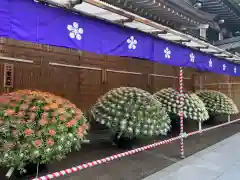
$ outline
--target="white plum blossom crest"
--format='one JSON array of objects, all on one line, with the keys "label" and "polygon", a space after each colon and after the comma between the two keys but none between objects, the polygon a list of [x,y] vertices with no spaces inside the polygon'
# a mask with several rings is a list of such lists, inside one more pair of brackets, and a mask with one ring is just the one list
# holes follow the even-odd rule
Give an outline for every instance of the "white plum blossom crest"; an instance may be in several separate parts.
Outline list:
[{"label": "white plum blossom crest", "polygon": [[210,59],[209,62],[209,67],[213,67],[212,59]]},{"label": "white plum blossom crest", "polygon": [[234,70],[235,75],[237,73],[237,69],[235,65]]},{"label": "white plum blossom crest", "polygon": [[164,50],[165,57],[166,59],[170,59],[171,57],[171,51],[167,46]]},{"label": "white plum blossom crest", "polygon": [[128,45],[129,43],[128,48],[129,49],[136,49],[137,41],[134,37],[135,36],[132,36],[128,39],[127,40]]},{"label": "white plum blossom crest", "polygon": [[195,56],[192,52],[189,56],[190,57],[190,61],[194,63],[195,61]]},{"label": "white plum blossom crest", "polygon": [[84,29],[80,28],[78,23],[77,22],[73,22],[73,25],[68,25],[67,28],[69,30],[69,34],[70,38],[80,40],[82,39],[82,35],[84,31],[82,30]]},{"label": "white plum blossom crest", "polygon": [[226,64],[223,64],[222,69],[223,67],[223,71],[225,71],[227,67]]}]

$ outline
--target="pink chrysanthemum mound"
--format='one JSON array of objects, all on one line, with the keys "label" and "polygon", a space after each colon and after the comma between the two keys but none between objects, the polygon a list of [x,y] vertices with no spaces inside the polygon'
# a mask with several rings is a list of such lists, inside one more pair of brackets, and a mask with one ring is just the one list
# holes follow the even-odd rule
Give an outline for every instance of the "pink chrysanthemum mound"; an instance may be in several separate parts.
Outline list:
[{"label": "pink chrysanthemum mound", "polygon": [[79,149],[81,144],[84,140],[86,134],[89,127],[86,119],[78,108],[73,104],[67,100],[49,93],[40,92],[40,91],[22,90],[0,96],[0,165],[4,167],[14,167],[20,170],[28,163],[47,163],[57,159],[58,160],[62,159],[67,153],[71,151],[72,147]]}]

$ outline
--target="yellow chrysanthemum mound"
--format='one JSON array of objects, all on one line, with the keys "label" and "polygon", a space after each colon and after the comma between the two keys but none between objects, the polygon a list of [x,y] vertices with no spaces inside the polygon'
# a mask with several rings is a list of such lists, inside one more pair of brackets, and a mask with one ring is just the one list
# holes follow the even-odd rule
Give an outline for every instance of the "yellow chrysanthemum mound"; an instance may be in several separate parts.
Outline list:
[{"label": "yellow chrysanthemum mound", "polygon": [[210,115],[230,115],[239,113],[238,109],[233,100],[224,94],[220,92],[211,90],[206,90],[204,91],[200,91],[196,93],[199,98],[203,101]]},{"label": "yellow chrysanthemum mound", "polygon": [[[202,122],[202,121],[206,121],[209,117],[208,113],[204,104],[195,94],[191,93],[183,93],[183,98],[182,96],[183,104],[183,112],[184,118],[189,119],[190,119]],[[163,106],[167,111],[170,115],[174,115],[179,116],[180,112],[180,100],[181,96],[179,92],[171,88],[166,88],[168,89],[163,89],[155,93],[154,96],[157,100],[163,104]]]},{"label": "yellow chrysanthemum mound", "polygon": [[91,111],[94,119],[102,124],[104,124],[112,130],[114,134],[121,134],[126,137],[148,136],[157,135],[161,134],[164,135],[169,131],[170,127],[170,119],[160,103],[149,93],[143,90],[137,88],[131,87],[121,87],[119,88],[113,89],[100,98],[97,102],[93,107]]}]

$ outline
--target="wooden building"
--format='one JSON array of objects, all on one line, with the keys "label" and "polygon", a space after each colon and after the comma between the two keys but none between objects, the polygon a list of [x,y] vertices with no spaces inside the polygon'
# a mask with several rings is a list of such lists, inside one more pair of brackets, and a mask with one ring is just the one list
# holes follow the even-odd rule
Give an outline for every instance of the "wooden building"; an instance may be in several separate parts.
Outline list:
[{"label": "wooden building", "polygon": [[[143,89],[153,93],[160,89],[169,87],[178,88],[178,83],[179,67],[174,67],[162,64],[152,62],[148,60],[130,58],[126,57],[116,57],[101,55],[65,48],[55,47],[47,45],[42,45],[2,38],[0,40],[0,77],[0,93],[7,92],[19,89],[36,89],[53,93],[66,98],[70,100],[86,112],[95,102],[99,97],[110,89],[122,86],[131,86]],[[218,90],[232,97],[240,109],[240,102],[237,101],[240,97],[240,78],[204,72],[198,72],[194,69],[184,68],[184,90],[193,92],[200,89],[209,89]],[[12,85],[6,86],[7,71],[6,70],[6,64],[14,66],[12,71],[13,81]]]}]

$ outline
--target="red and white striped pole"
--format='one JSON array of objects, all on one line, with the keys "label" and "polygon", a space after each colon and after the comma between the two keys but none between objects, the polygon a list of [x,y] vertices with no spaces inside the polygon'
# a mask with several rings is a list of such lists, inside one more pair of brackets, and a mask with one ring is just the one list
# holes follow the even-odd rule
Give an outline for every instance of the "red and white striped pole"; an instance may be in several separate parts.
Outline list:
[{"label": "red and white striped pole", "polygon": [[184,104],[183,97],[183,69],[184,68],[180,67],[179,78],[179,89],[180,97],[179,101],[180,107],[180,115],[179,113],[180,119],[180,137],[181,135],[180,144],[180,148],[181,158],[185,158],[184,147],[184,139],[183,141],[184,137],[183,138],[184,131],[184,127],[183,122],[184,118],[183,109],[183,102]]}]

